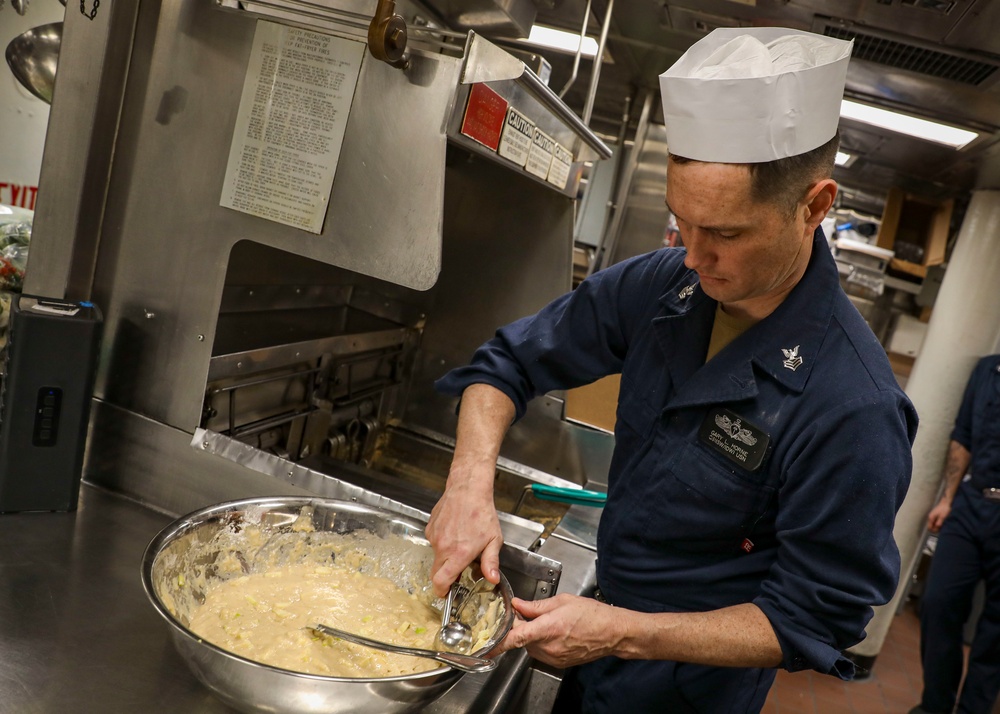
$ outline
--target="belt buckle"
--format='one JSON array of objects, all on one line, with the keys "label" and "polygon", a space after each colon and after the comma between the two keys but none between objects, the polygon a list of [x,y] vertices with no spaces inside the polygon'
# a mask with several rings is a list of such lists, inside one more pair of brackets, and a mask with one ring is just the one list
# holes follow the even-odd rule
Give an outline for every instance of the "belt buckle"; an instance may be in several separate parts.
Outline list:
[{"label": "belt buckle", "polygon": [[992,487],[982,489],[983,497],[992,502],[1000,503],[1000,488]]}]

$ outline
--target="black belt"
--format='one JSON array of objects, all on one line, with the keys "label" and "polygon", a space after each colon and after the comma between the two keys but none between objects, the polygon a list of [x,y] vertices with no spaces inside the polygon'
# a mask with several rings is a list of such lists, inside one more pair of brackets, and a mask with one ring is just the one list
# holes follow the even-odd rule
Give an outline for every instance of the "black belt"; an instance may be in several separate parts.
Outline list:
[{"label": "black belt", "polygon": [[982,489],[982,493],[984,497],[988,500],[993,502],[1000,503],[1000,488],[996,487],[988,487]]}]

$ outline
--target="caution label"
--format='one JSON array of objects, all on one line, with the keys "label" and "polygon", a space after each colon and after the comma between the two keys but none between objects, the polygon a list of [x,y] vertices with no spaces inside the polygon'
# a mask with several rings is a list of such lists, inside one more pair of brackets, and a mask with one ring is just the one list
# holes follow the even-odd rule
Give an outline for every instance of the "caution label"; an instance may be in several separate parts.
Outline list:
[{"label": "caution label", "polygon": [[553,139],[536,127],[533,134],[531,145],[525,168],[528,172],[545,181],[548,177],[555,143]]},{"label": "caution label", "polygon": [[529,155],[536,126],[524,115],[511,106],[507,113],[500,141],[498,153],[505,158],[522,167],[526,164]]},{"label": "caution label", "polygon": [[568,180],[573,160],[572,153],[558,142],[554,142],[553,154],[547,179],[547,181],[561,189],[565,188]]}]

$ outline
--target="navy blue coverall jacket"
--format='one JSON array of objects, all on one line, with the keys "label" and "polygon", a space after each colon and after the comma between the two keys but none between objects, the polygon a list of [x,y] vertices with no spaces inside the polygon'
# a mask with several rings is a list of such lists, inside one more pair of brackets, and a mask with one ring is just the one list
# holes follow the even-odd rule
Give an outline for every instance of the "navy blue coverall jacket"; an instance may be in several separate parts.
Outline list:
[{"label": "navy blue coverall jacket", "polygon": [[[874,604],[886,603],[895,592],[900,562],[892,531],[895,514],[908,488],[917,416],[892,372],[883,348],[840,287],[838,272],[821,230],[817,229],[807,272],[781,305],[705,363],[717,303],[700,289],[697,273],[684,267],[684,249],[666,248],[619,263],[594,275],[535,314],[505,326],[476,352],[470,365],[452,371],[436,383],[439,390],[458,396],[470,383],[488,383],[512,398],[519,418],[534,395],[581,385],[617,371],[622,374],[607,502],[599,525],[597,574],[600,591],[612,605],[647,612],[705,611],[752,601],[768,616],[783,650],[783,667],[793,671],[810,668],[849,679],[855,668],[840,650],[861,641]],[[629,675],[642,663],[620,661],[585,697],[592,710],[628,711],[628,690],[666,686],[671,673]],[[768,689],[772,672],[742,680],[744,686]]]},{"label": "navy blue coverall jacket", "polygon": [[971,456],[968,471],[972,476],[970,485],[977,491],[991,487],[1000,487],[1000,431],[997,427],[1000,419],[1000,355],[988,355],[978,361],[967,384],[951,437],[969,451]]}]

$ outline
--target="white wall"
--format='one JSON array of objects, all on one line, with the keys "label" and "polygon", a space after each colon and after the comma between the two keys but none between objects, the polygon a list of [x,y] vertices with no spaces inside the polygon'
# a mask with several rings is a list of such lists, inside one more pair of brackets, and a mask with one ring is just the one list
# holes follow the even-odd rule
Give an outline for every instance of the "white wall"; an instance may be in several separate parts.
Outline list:
[{"label": "white wall", "polygon": [[[5,61],[0,66],[0,203],[33,209],[36,196],[50,106],[32,95],[17,82]],[[57,0],[31,0],[24,16],[18,14],[7,0],[0,11],[0,51],[4,51],[12,39],[33,27],[63,20],[64,8]]]}]

